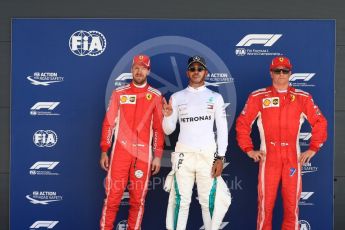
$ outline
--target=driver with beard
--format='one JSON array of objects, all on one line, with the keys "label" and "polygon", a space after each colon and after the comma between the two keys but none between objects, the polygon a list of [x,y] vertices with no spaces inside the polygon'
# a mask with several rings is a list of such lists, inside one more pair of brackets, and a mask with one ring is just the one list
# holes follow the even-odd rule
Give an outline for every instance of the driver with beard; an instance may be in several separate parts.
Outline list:
[{"label": "driver with beard", "polygon": [[[175,130],[177,121],[180,125],[180,130],[175,149],[171,156],[172,165],[172,169],[167,178],[164,189],[170,193],[166,221],[166,228],[170,230],[175,229],[182,230],[186,229],[192,193],[195,181],[197,186],[199,201],[201,208],[204,225],[206,230],[218,230],[227,211],[231,202],[230,192],[221,176],[228,142],[228,132],[225,108],[223,99],[221,95],[205,87],[205,78],[208,72],[204,58],[199,56],[193,56],[188,59],[187,75],[189,79],[189,84],[187,88],[173,94],[168,103],[163,97],[163,129],[165,134],[169,135]],[[215,138],[214,131],[214,122],[216,125],[217,138]]]},{"label": "driver with beard", "polygon": [[[147,77],[150,71],[150,58],[145,55],[138,55],[134,57],[131,70],[133,79],[130,84],[120,87],[113,91],[103,123],[101,143],[102,156],[101,154],[100,164],[103,169],[108,172],[105,182],[106,197],[104,203],[100,224],[100,229],[112,229],[124,191],[128,187],[130,198],[129,202],[130,206],[128,220],[128,230],[140,229],[144,210],[144,206],[150,175],[159,173],[164,141],[164,134],[162,128],[162,97],[160,92],[147,83]],[[111,157],[109,160],[108,151],[112,144]],[[154,155],[152,160],[152,151]]]}]

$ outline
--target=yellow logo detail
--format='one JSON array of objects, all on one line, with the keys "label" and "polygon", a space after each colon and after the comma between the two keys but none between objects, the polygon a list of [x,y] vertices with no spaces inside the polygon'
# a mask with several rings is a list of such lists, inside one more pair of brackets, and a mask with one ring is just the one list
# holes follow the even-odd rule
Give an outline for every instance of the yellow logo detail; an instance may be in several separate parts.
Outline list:
[{"label": "yellow logo detail", "polygon": [[152,94],[148,93],[147,92],[146,97],[147,100],[151,100],[152,98]]},{"label": "yellow logo detail", "polygon": [[124,103],[127,101],[127,96],[123,95],[124,96],[121,96],[120,100],[123,104]]},{"label": "yellow logo detail", "polygon": [[292,94],[290,95],[291,99],[291,103],[292,102],[295,100],[296,96]]},{"label": "yellow logo detail", "polygon": [[263,103],[264,103],[264,106],[269,106],[271,102],[269,99],[265,99]]}]

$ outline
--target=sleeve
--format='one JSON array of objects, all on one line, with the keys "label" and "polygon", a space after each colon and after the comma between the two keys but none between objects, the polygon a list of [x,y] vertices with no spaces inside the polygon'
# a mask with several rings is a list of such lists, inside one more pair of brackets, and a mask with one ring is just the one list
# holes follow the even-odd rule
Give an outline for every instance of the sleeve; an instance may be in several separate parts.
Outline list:
[{"label": "sleeve", "polygon": [[217,132],[217,137],[218,155],[221,156],[225,156],[226,151],[228,143],[228,127],[227,123],[225,107],[223,98],[220,94],[216,103],[215,114],[215,120]]},{"label": "sleeve", "polygon": [[176,125],[178,120],[178,112],[176,100],[175,101],[174,95],[171,96],[172,102],[172,106],[173,110],[172,114],[168,117],[165,117],[164,115],[163,122],[163,128],[164,132],[166,135],[170,135],[176,129]]},{"label": "sleeve", "polygon": [[311,96],[309,95],[303,107],[303,112],[311,126],[312,130],[311,135],[312,133],[311,141],[309,146],[309,150],[313,150],[313,151],[317,152],[326,140],[327,138],[327,121],[326,119],[321,112],[317,105],[315,105],[313,100]]},{"label": "sleeve", "polygon": [[155,107],[153,113],[153,126],[152,124],[153,132],[153,146],[154,156],[157,157],[161,158],[163,153],[164,143],[164,134],[162,126],[163,115],[162,112],[162,96],[158,96],[155,103]]},{"label": "sleeve", "polygon": [[256,98],[251,95],[250,95],[241,113],[237,119],[236,124],[236,137],[238,144],[242,150],[243,151],[247,153],[248,152],[254,150],[254,148],[250,134],[251,134],[252,129],[252,125],[257,117],[260,111],[260,103],[258,103]]},{"label": "sleeve", "polygon": [[103,152],[107,152],[110,147],[112,143],[112,138],[114,133],[115,121],[117,117],[118,114],[119,104],[118,98],[116,92],[114,91],[111,96],[105,116],[104,120],[103,121],[101,139],[100,145],[102,153]]}]

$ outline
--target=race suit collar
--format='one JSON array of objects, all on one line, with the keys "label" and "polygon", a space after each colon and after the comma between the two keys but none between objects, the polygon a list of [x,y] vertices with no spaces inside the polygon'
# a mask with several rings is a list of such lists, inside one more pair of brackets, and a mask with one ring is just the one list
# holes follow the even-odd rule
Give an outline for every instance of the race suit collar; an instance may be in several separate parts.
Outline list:
[{"label": "race suit collar", "polygon": [[191,92],[198,92],[202,91],[206,89],[206,85],[204,85],[197,88],[194,88],[190,86],[187,87],[187,90]]},{"label": "race suit collar", "polygon": [[147,90],[149,86],[148,82],[147,84],[146,82],[144,86],[143,84],[143,87],[135,85],[132,81],[130,84],[130,85],[134,92],[143,92]]},{"label": "race suit collar", "polygon": [[285,93],[289,93],[290,91],[294,91],[294,88],[290,86],[285,90],[278,90],[272,85],[273,86],[269,87],[272,91],[274,94]]},{"label": "race suit collar", "polygon": [[141,85],[137,85],[133,82],[132,82],[134,87],[139,88],[144,88],[147,84],[147,82],[144,83],[146,84]]}]

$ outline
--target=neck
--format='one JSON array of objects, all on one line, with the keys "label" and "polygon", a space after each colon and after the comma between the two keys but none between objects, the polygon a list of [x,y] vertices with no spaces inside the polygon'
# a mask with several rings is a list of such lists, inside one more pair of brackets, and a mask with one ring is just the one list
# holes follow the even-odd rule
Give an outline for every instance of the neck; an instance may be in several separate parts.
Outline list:
[{"label": "neck", "polygon": [[144,83],[139,85],[137,84],[133,81],[133,85],[138,88],[144,88],[146,86],[147,82],[146,80]]},{"label": "neck", "polygon": [[199,88],[200,87],[205,85],[205,82],[197,83],[191,83],[190,81],[189,86],[195,89]]},{"label": "neck", "polygon": [[289,86],[288,84],[281,85],[279,84],[274,84],[273,82],[273,87],[277,90],[281,91],[282,90],[287,90]]}]

